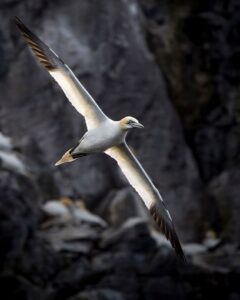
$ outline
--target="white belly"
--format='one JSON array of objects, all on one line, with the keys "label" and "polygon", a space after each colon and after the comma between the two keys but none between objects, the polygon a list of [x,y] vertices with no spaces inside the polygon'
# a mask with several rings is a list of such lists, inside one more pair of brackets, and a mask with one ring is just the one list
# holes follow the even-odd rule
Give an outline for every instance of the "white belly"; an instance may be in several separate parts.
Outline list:
[{"label": "white belly", "polygon": [[121,130],[117,122],[112,121],[108,121],[104,123],[100,127],[90,130],[85,134],[80,143],[76,148],[73,153],[82,153],[101,152],[115,145],[122,143],[125,139],[126,133]]}]

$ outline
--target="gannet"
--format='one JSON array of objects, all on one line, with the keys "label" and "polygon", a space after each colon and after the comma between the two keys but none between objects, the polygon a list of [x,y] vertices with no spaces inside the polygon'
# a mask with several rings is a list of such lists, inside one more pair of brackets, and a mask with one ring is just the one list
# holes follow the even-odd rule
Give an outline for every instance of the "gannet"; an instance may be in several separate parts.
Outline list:
[{"label": "gannet", "polygon": [[115,121],[107,117],[91,96],[75,76],[71,70],[56,53],[43,42],[16,17],[16,24],[34,54],[40,63],[50,74],[60,86],[68,99],[75,108],[85,119],[86,125],[88,130],[78,142],[75,146],[68,150],[56,164],[57,165],[73,161],[80,157],[93,153],[102,152],[116,160],[120,168],[125,175],[129,182],[142,199],[156,223],[159,227],[161,231],[171,243],[177,254],[185,261],[185,257],[171,217],[158,190],[153,183],[135,156],[129,148],[126,142],[127,133],[134,128],[141,128],[145,127],[135,118],[130,116],[125,117],[119,121]]},{"label": "gannet", "polygon": [[41,207],[45,214],[52,217],[61,217],[70,216],[70,213],[68,209],[62,202],[55,200],[50,200],[43,204],[43,206]]},{"label": "gannet", "polygon": [[15,147],[13,147],[11,139],[0,132],[0,150],[9,151],[10,151]]},{"label": "gannet", "polygon": [[[64,197],[59,200],[53,200],[47,201],[42,207],[42,211],[43,209],[44,213],[51,217],[55,218],[59,218],[63,220],[68,220],[73,219],[78,222],[87,223],[100,226],[102,227],[106,227],[107,223],[100,217],[92,213],[86,209],[84,202],[79,200],[77,201],[73,201],[68,198]],[[48,225],[53,223],[55,222],[48,222],[44,224]]]},{"label": "gannet", "polygon": [[28,176],[29,176],[29,173],[25,165],[24,164],[18,157],[15,152],[8,152],[0,150],[0,169],[2,169],[9,170],[21,175]]}]

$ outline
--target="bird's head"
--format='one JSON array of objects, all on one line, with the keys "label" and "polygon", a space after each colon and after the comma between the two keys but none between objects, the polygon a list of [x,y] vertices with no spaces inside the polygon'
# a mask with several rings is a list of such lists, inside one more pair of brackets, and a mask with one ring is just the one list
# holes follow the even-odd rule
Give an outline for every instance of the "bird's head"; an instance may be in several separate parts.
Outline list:
[{"label": "bird's head", "polygon": [[140,124],[136,118],[130,116],[126,116],[128,117],[125,117],[119,121],[120,127],[120,128],[124,130],[128,130],[134,128],[144,128],[144,127],[141,123]]}]

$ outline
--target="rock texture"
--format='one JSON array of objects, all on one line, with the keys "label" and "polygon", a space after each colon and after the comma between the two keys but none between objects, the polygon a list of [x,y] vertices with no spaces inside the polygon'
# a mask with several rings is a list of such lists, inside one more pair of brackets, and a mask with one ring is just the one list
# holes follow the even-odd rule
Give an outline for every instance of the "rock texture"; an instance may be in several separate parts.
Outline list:
[{"label": "rock texture", "polygon": [[[186,143],[180,122],[170,102],[162,74],[147,47],[142,29],[143,18],[137,1],[121,1],[116,2],[90,1],[62,1],[38,7],[35,14],[22,13],[27,4],[14,4],[14,14],[18,15],[49,44],[73,69],[107,114],[114,119],[119,119],[125,115],[134,115],[147,125],[144,131],[132,133],[129,137],[130,144],[162,193],[176,222],[179,231],[183,239],[190,240],[198,236],[198,226],[200,215],[201,182],[193,156]],[[59,192],[49,190],[45,181],[39,178],[39,184],[49,197],[56,193],[85,199],[89,203],[104,196],[119,183],[119,174],[114,174],[115,182],[112,173],[118,173],[113,162],[99,155],[85,158],[74,164],[53,169],[53,164],[66,149],[71,147],[84,134],[85,128],[82,120],[70,105],[58,87],[35,62],[8,15],[6,22],[4,35],[7,42],[2,45],[3,53],[11,52],[14,60],[7,60],[8,70],[2,77],[1,86],[4,103],[0,112],[0,125],[6,133],[16,139],[23,152],[36,161],[36,154],[32,146],[37,147],[38,165],[38,172],[50,173]]]},{"label": "rock texture", "polygon": [[[6,299],[75,300],[193,299],[239,299],[240,260],[239,251],[239,136],[239,23],[239,1],[202,1],[198,0],[176,1],[141,0],[77,1],[19,1],[5,0],[0,3],[2,15],[0,22],[0,88],[1,92],[0,123],[0,292]],[[16,14],[56,51],[71,68],[104,110],[112,119],[119,119],[127,114],[137,117],[145,126],[144,131],[132,132],[128,138],[129,143],[161,192],[171,212],[188,257],[189,264],[185,266],[178,262],[166,241],[149,223],[148,215],[113,161],[101,154],[84,158],[72,164],[57,168],[53,167],[55,161],[83,135],[86,129],[83,120],[68,102],[60,89],[47,73],[38,66],[18,33],[12,20]],[[65,215],[46,215],[47,209],[55,202],[61,202],[59,211]]]},{"label": "rock texture", "polygon": [[[238,285],[239,278],[240,254],[236,247],[225,244],[209,235],[203,244],[187,244],[183,246],[188,259],[187,265],[178,261],[170,245],[163,236],[156,231],[149,222],[145,212],[130,189],[123,189],[108,197],[102,204],[99,211],[109,224],[99,217],[87,211],[83,201],[75,201],[66,197],[48,201],[43,204],[44,198],[39,187],[31,173],[19,174],[17,162],[16,168],[6,166],[0,169],[0,193],[1,197],[0,208],[0,247],[1,251],[0,268],[0,292],[5,295],[5,299],[10,300],[16,299],[20,300],[31,299],[52,300],[123,299],[129,300],[146,299],[152,300],[157,298],[172,299],[207,299],[210,293],[211,298],[227,299],[228,295],[237,299],[240,293]],[[5,136],[1,141],[0,147],[4,148],[5,152],[19,159],[25,168],[30,164],[26,158],[14,149]],[[128,206],[126,197],[130,200]]]},{"label": "rock texture", "polygon": [[171,100],[179,115],[186,141],[193,154],[203,185],[202,207],[204,219],[202,223],[202,230],[212,228],[227,239],[239,242],[237,235],[233,233],[238,231],[239,223],[234,216],[238,204],[236,198],[238,190],[234,174],[238,173],[239,163],[239,72],[238,64],[239,58],[239,12],[240,8],[239,1],[233,0],[227,2],[221,1],[185,1],[181,3],[174,0],[170,6],[167,1],[150,1],[140,0],[141,6],[148,22],[145,27],[148,44],[167,82]]},{"label": "rock texture", "polygon": [[[34,188],[28,187],[28,194],[22,184],[18,189],[12,185],[4,185],[2,180],[6,171],[0,171],[1,180],[0,191],[1,195],[0,220],[1,269],[0,276],[0,292],[5,295],[5,299],[10,300],[16,299],[21,300],[29,299],[54,300],[122,299],[131,300],[143,299],[152,300],[157,298],[172,299],[207,299],[211,298],[226,299],[230,295],[238,299],[240,292],[238,283],[240,278],[239,268],[240,262],[240,253],[235,248],[225,247],[209,250],[202,245],[201,251],[196,251],[197,246],[185,245],[188,261],[187,265],[178,261],[170,245],[148,224],[146,219],[129,216],[126,220],[114,227],[104,227],[100,224],[93,223],[91,218],[82,220],[78,218],[86,209],[82,207],[78,207],[69,199],[65,198],[55,202],[49,201],[43,206],[38,202],[33,206],[30,197],[35,200],[37,194]],[[10,177],[20,184],[23,179],[19,175],[9,172]],[[24,177],[25,182],[29,184],[31,179]],[[60,206],[56,209],[57,202]]]}]

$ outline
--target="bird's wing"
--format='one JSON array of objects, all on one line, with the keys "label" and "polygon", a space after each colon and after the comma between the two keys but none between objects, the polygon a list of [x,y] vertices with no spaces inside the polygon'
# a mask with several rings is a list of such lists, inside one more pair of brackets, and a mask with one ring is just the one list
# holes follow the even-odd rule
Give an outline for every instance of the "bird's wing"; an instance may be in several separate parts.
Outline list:
[{"label": "bird's wing", "polygon": [[88,129],[92,129],[98,126],[100,123],[105,121],[107,117],[99,107],[91,96],[82,85],[75,76],[69,67],[44,43],[32,32],[16,17],[15,21],[22,35],[23,36],[41,65],[47,69],[52,77],[56,80],[64,92],[66,96],[78,112],[84,116]]},{"label": "bird's wing", "polygon": [[162,232],[171,243],[176,252],[181,258],[185,260],[185,257],[170,215],[159,192],[139,162],[133,154],[129,148],[126,143],[117,146],[111,147],[104,152],[116,160],[119,166],[132,186],[140,196],[149,210],[152,216]]}]

